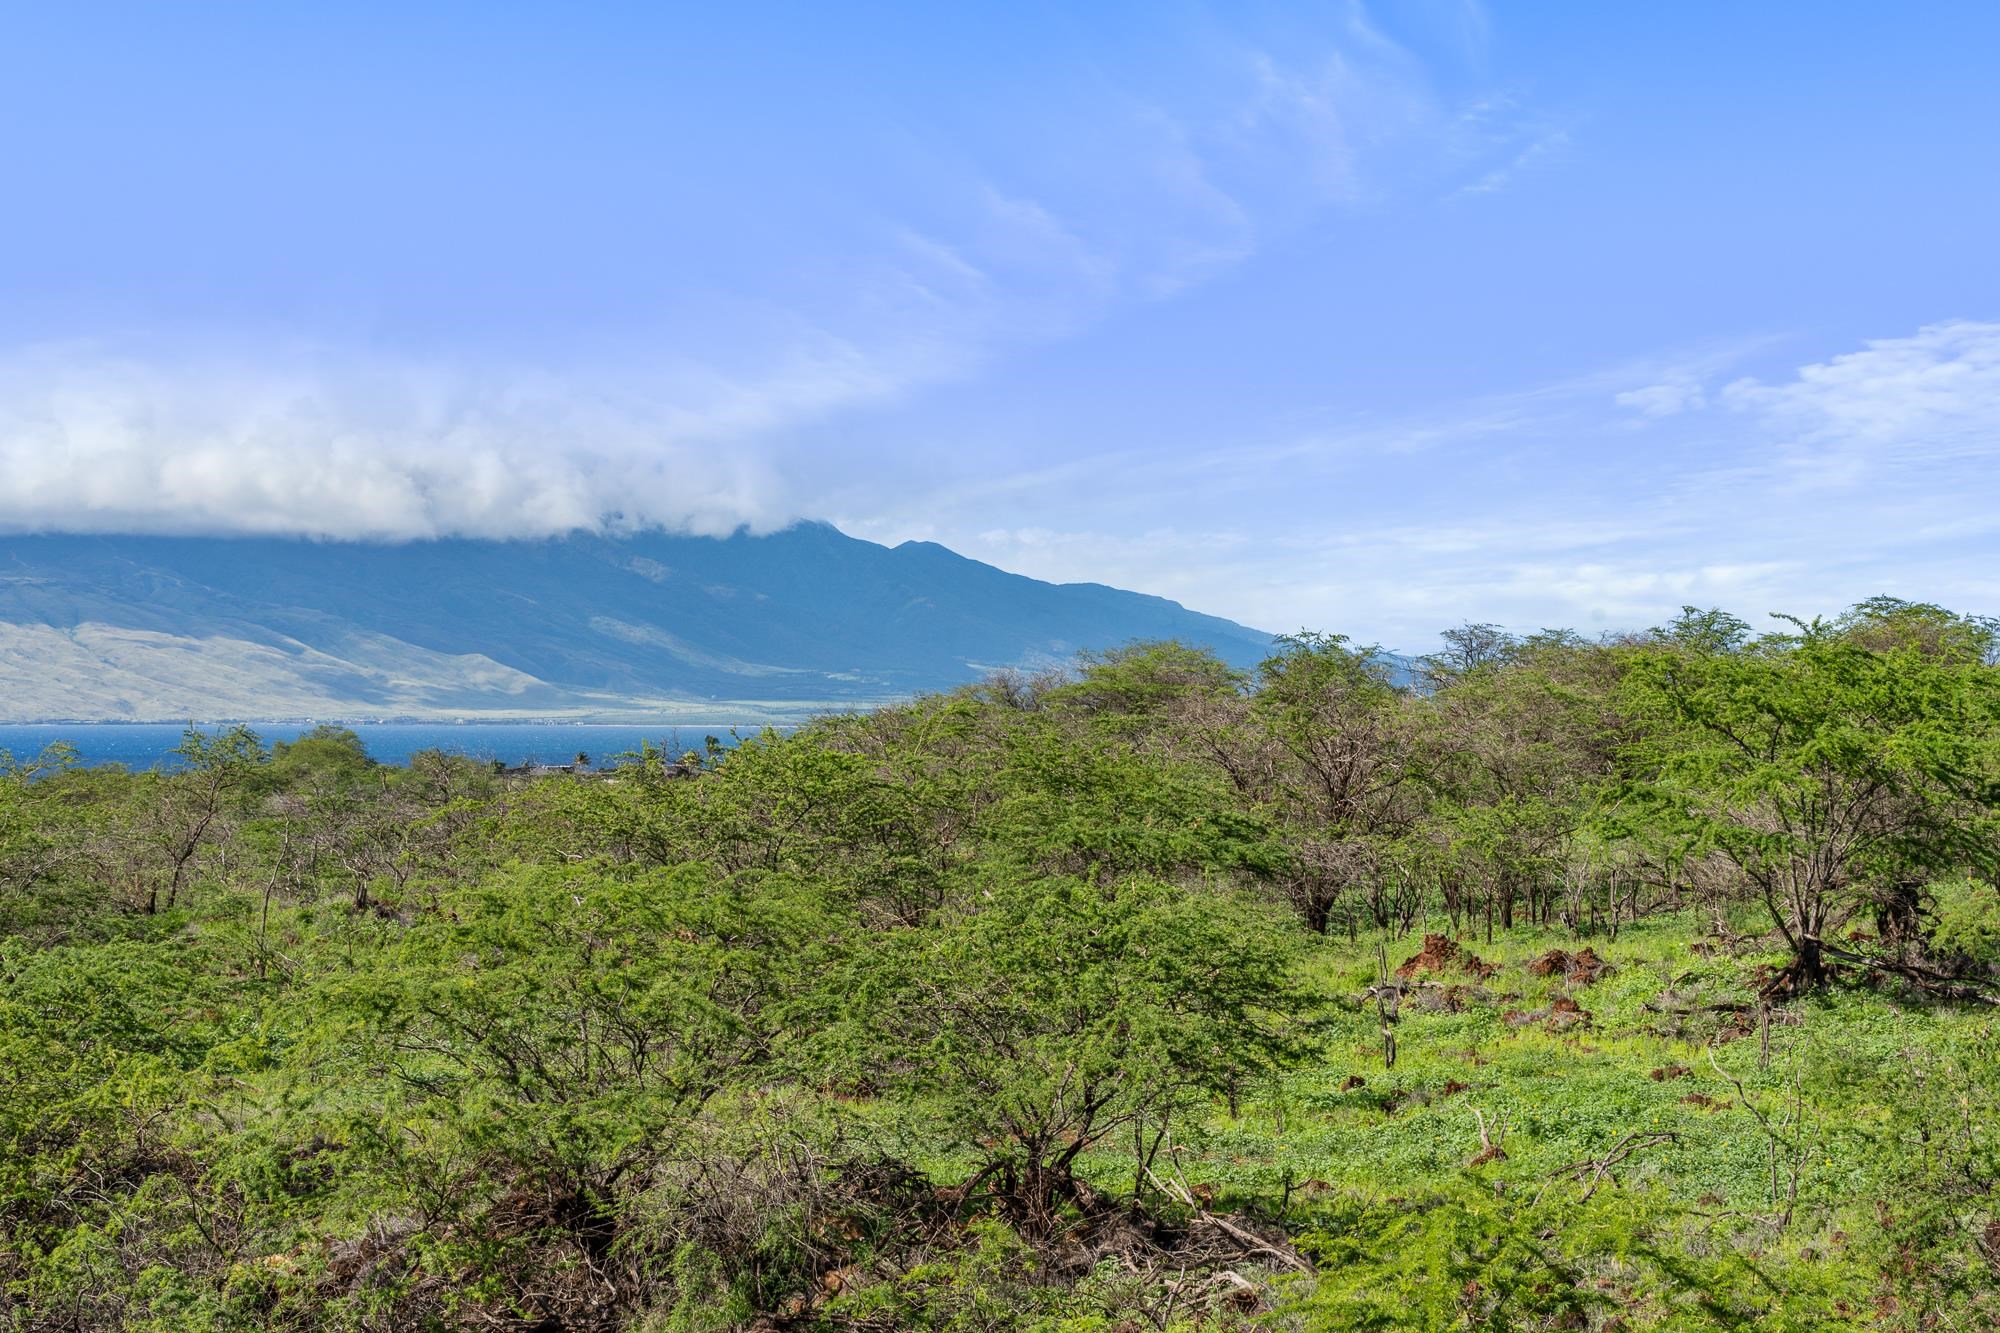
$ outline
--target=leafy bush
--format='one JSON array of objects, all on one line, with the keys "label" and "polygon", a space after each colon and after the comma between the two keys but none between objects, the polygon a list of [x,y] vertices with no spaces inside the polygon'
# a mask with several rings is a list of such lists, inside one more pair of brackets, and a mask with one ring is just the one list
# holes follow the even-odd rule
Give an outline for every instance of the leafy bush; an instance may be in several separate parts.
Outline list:
[{"label": "leafy bush", "polygon": [[1970,877],[1929,885],[1932,907],[1928,937],[1931,950],[1946,956],[1956,956],[1969,965],[1990,970],[2000,968],[2000,888],[1990,882]]}]

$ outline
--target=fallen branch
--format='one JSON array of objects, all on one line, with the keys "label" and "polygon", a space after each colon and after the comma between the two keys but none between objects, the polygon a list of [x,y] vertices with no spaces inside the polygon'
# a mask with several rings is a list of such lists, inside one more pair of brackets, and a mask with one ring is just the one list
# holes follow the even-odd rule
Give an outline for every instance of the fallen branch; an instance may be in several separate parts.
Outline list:
[{"label": "fallen branch", "polygon": [[1795,1138],[1786,1139],[1752,1100],[1741,1080],[1721,1068],[1711,1045],[1704,1048],[1704,1053],[1712,1069],[1734,1088],[1738,1104],[1755,1119],[1767,1142],[1771,1200],[1774,1210],[1779,1204],[1778,1166],[1782,1156],[1789,1172],[1789,1187],[1782,1211],[1775,1214],[1778,1229],[1781,1233],[1789,1226],[1796,1203],[1800,1179],[1806,1159],[1802,1122],[1804,1102],[1797,1068],[1794,1064],[1789,1127],[1795,1132]]},{"label": "fallen branch", "polygon": [[1311,1264],[1299,1256],[1275,1248],[1266,1239],[1244,1229],[1205,1208],[1183,1182],[1163,1180],[1147,1167],[1144,1172],[1150,1181],[1164,1193],[1177,1199],[1194,1212],[1198,1220],[1211,1224],[1243,1245],[1250,1254],[1271,1256],[1295,1271],[1306,1273],[1312,1272]]},{"label": "fallen branch", "polygon": [[[1604,1157],[1588,1159],[1565,1166],[1552,1174],[1550,1183],[1559,1179],[1581,1180],[1588,1174],[1589,1184],[1577,1202],[1588,1201],[1608,1175],[1616,1185],[1612,1169],[1642,1149],[1666,1143],[1678,1143],[1679,1134],[1670,1131],[1648,1132],[1632,1131],[1621,1137]],[[1546,1183],[1536,1196],[1537,1203],[1549,1187]]]},{"label": "fallen branch", "polygon": [[1886,972],[1903,977],[1939,997],[1955,1001],[2000,1007],[2000,996],[1980,989],[1953,975],[1894,958],[1859,953],[1823,942],[1820,949],[1825,956],[1869,970]]}]

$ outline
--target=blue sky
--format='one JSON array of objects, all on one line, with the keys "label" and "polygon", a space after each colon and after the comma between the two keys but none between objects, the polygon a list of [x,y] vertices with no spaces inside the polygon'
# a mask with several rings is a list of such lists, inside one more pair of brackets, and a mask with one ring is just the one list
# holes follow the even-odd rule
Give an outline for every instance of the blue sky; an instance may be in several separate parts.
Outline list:
[{"label": "blue sky", "polygon": [[1595,630],[1655,623],[1684,603],[1815,613],[1882,591],[2000,612],[2000,79],[2000,6],[1980,4],[1553,5],[1390,0],[1359,5],[0,5],[0,526],[303,533],[326,536],[529,535],[609,520],[716,530],[822,516],[879,541],[926,537],[1026,574],[1138,587],[1271,629],[1324,628],[1416,649],[1462,618]]}]

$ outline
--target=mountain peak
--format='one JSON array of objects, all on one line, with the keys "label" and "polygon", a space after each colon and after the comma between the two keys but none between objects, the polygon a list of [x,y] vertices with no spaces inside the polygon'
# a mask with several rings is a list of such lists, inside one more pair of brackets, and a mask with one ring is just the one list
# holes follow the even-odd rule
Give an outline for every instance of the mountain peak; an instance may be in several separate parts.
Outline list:
[{"label": "mountain peak", "polygon": [[742,529],[723,539],[654,532],[511,541],[446,538],[398,545],[224,537],[0,536],[0,720],[438,716],[660,717],[691,708],[742,715],[746,721],[868,704],[958,685],[1005,664],[1037,664],[1138,639],[1177,638],[1210,646],[1227,660],[1248,666],[1266,654],[1271,636],[1152,597],[1092,584],[1055,585],[1002,571],[928,541],[883,547],[810,520],[761,537]]}]

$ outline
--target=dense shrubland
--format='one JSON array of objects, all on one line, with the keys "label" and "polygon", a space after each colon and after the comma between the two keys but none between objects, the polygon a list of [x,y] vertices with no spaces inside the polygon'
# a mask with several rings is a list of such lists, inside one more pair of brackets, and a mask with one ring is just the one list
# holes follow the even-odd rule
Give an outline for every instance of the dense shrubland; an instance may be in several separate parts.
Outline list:
[{"label": "dense shrubland", "polygon": [[645,752],[601,777],[515,780],[441,753],[380,767],[338,728],[265,749],[246,731],[191,732],[173,771],[83,770],[60,751],[8,762],[0,781],[0,1315],[19,1329],[1393,1328],[1990,1327],[2000,1320],[2000,673],[1990,624],[1881,599],[1765,638],[1716,611],[1618,640],[1464,627],[1400,689],[1378,655],[1327,635],[1287,638],[1251,678],[1189,648],[1153,644],[681,758]]}]

